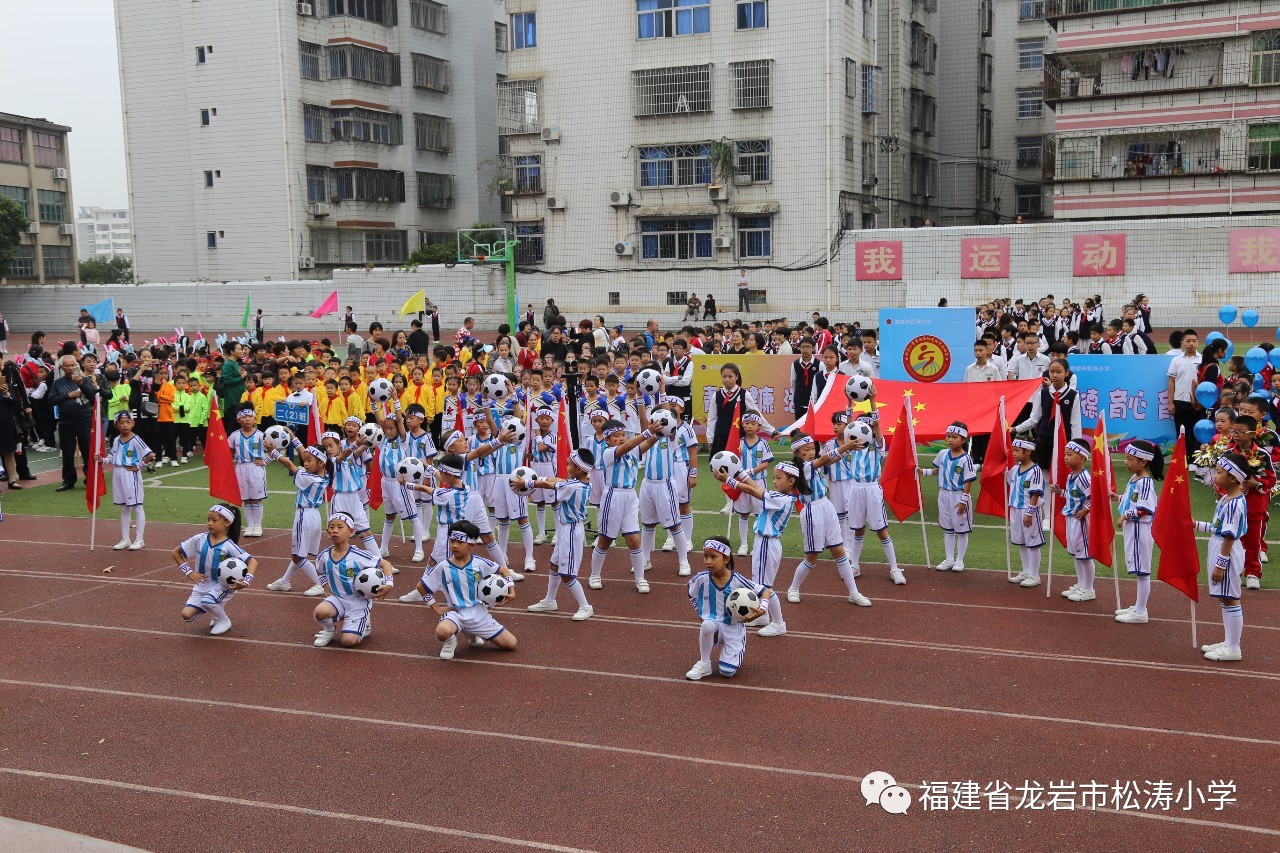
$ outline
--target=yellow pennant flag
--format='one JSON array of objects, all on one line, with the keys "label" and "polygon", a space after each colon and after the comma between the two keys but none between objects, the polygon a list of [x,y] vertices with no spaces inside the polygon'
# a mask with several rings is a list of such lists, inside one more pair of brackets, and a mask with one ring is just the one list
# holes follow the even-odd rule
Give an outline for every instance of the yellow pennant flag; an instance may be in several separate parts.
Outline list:
[{"label": "yellow pennant flag", "polygon": [[425,312],[425,290],[420,290],[408,299],[401,308],[400,315],[402,317],[420,312]]}]

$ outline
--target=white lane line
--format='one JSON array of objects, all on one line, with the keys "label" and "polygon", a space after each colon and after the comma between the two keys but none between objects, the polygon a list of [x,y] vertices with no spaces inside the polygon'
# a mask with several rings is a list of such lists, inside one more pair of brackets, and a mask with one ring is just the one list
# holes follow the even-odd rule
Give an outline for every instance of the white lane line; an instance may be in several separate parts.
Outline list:
[{"label": "white lane line", "polygon": [[105,787],[140,793],[186,798],[208,802],[281,812],[305,816],[356,822],[456,837],[476,841],[485,841],[532,849],[568,853],[592,853],[589,850],[503,836],[372,816],[331,811],[168,788],[143,785],[115,780],[66,774],[27,770],[18,768],[0,767],[0,772],[16,776]]}]

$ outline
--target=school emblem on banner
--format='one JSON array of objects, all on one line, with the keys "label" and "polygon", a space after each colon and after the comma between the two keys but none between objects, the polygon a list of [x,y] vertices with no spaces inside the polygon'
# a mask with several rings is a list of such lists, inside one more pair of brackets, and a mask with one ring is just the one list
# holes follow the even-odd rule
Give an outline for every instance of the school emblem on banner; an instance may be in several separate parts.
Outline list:
[{"label": "school emblem on banner", "polygon": [[941,339],[933,335],[921,335],[911,340],[903,350],[903,365],[910,379],[920,382],[936,382],[948,373],[952,359],[949,346]]}]

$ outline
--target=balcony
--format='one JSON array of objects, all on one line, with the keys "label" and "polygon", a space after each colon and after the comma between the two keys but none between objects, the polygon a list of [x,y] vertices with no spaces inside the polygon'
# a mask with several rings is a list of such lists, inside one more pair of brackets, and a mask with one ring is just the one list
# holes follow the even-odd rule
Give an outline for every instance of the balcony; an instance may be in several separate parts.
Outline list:
[{"label": "balcony", "polygon": [[1103,180],[1140,180],[1148,178],[1173,178],[1245,172],[1249,169],[1249,158],[1243,150],[1233,153],[1223,151],[1219,131],[1214,129],[1176,134],[1158,133],[1102,137],[1058,137],[1055,161],[1046,167],[1046,178],[1056,183]]},{"label": "balcony", "polygon": [[1214,89],[1227,85],[1242,85],[1248,82],[1249,60],[1247,55],[1227,59],[1223,41],[1215,41],[1171,46],[1156,45],[1084,54],[1058,54],[1046,56],[1044,75],[1044,101],[1052,107],[1063,101]]},{"label": "balcony", "polygon": [[1202,5],[1216,0],[1045,0],[1045,17],[1049,21],[1065,17],[1076,17],[1163,8],[1177,6]]}]

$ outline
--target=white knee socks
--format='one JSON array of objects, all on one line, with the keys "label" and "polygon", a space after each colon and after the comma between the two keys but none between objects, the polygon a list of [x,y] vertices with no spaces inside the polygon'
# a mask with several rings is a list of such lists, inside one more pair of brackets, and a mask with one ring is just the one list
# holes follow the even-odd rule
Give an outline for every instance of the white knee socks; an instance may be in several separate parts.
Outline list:
[{"label": "white knee socks", "polygon": [[854,564],[859,564],[864,546],[864,537],[860,535],[854,534],[850,548],[850,553],[851,559]]},{"label": "white knee socks", "polygon": [[849,559],[847,555],[836,560],[836,565],[837,571],[840,577],[845,584],[850,596],[855,596],[860,594],[852,570]]},{"label": "white knee socks", "polygon": [[1083,590],[1092,590],[1094,587],[1094,577],[1096,570],[1095,564],[1092,559],[1074,559],[1077,582]]},{"label": "white knee socks", "polygon": [[546,523],[547,509],[544,504],[543,506],[536,506],[537,534],[539,538],[545,537],[546,531]]},{"label": "white knee socks", "polygon": [[534,546],[532,528],[528,520],[526,518],[523,523],[519,524],[519,529],[521,534],[526,566],[533,562],[533,550]]},{"label": "white knee socks", "polygon": [[688,563],[688,556],[690,548],[690,542],[682,525],[670,530],[675,542],[675,547],[679,563],[683,565]]},{"label": "white knee socks", "polygon": [[641,550],[643,562],[648,563],[651,561],[651,555],[655,545],[656,535],[656,527],[642,527],[641,534]]},{"label": "white knee socks", "polygon": [[1023,569],[1028,576],[1038,578],[1040,577],[1040,548],[1036,548],[1025,546],[1019,546],[1022,556]]},{"label": "white knee socks", "polygon": [[1242,608],[1241,604],[1229,605],[1222,603],[1222,615],[1224,627],[1225,641],[1227,648],[1235,650],[1240,649],[1243,625]]},{"label": "white knee socks", "polygon": [[745,515],[738,515],[738,527],[741,545],[745,547],[748,545],[749,527],[749,516]]},{"label": "white knee socks", "polygon": [[412,533],[415,551],[423,550],[424,537],[424,529],[425,525],[422,514],[420,514],[411,519]]},{"label": "white knee socks", "polygon": [[956,533],[944,531],[944,546],[945,558],[949,561],[955,559],[956,542],[955,544]]},{"label": "white knee socks", "polygon": [[385,552],[389,551],[389,548],[392,541],[394,520],[388,518],[384,520],[381,541],[380,545],[381,551]]},{"label": "white knee socks", "polygon": [[892,537],[887,537],[880,541],[891,571],[899,568],[896,558],[896,552]]},{"label": "white knee socks", "polygon": [[131,532],[131,508],[122,506],[120,510],[120,524],[122,535],[122,541],[128,541],[132,539]]},{"label": "white knee socks", "polygon": [[559,574],[551,571],[548,576],[547,592],[545,596],[545,600],[554,602],[559,588],[561,584],[561,579]]},{"label": "white knee socks", "polygon": [[692,512],[681,515],[681,524],[687,543],[692,543],[693,539],[693,529],[694,517]]},{"label": "white knee socks", "polygon": [[490,559],[505,569],[508,565],[505,547],[500,547],[496,540],[487,544]]},{"label": "white knee socks", "polygon": [[780,602],[780,596],[776,593],[767,599],[768,610],[770,621],[780,626],[785,627],[785,622],[782,615],[782,610]]},{"label": "white knee socks", "polygon": [[804,581],[812,570],[815,568],[815,565],[807,556],[797,567],[790,585],[789,590],[799,591]]},{"label": "white knee socks", "polygon": [[1134,612],[1139,615],[1146,615],[1151,586],[1151,580],[1149,576],[1139,576],[1137,579],[1137,597]]},{"label": "white knee socks", "polygon": [[590,576],[594,578],[601,577],[603,567],[607,554],[607,550],[602,549],[598,543],[593,549],[591,561],[591,571]]},{"label": "white knee socks", "polygon": [[710,664],[716,636],[717,632],[717,627],[716,623],[709,620],[704,620],[701,624],[699,634],[699,643],[700,659],[703,663]]},{"label": "white knee socks", "polygon": [[630,558],[634,573],[635,579],[637,582],[645,580],[645,575],[644,562],[642,550],[641,549],[630,550]]},{"label": "white knee socks", "polygon": [[496,540],[499,551],[504,555],[503,560],[504,566],[507,561],[505,556],[508,548],[510,532],[510,522],[506,520],[499,520]]},{"label": "white knee socks", "polygon": [[955,533],[955,558],[958,563],[962,563],[966,554],[969,540],[969,533]]},{"label": "white knee socks", "polygon": [[571,577],[566,580],[562,578],[563,583],[562,585],[570,591],[579,607],[588,607],[589,605],[583,588],[577,577]]}]

